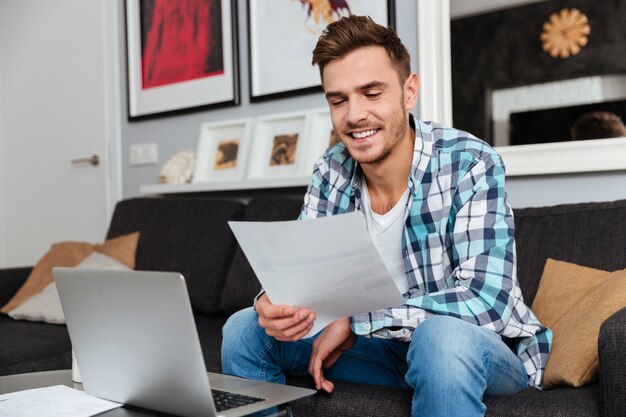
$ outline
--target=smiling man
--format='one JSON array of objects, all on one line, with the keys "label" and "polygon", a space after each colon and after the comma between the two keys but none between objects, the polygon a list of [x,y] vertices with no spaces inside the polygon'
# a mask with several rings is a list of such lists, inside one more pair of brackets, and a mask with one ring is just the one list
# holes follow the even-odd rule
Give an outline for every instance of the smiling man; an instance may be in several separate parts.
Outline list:
[{"label": "smiling man", "polygon": [[512,394],[529,386],[540,388],[552,338],[550,330],[540,324],[523,300],[516,276],[513,213],[506,200],[504,167],[499,155],[485,143],[466,132],[415,119],[409,112],[417,102],[419,80],[410,70],[410,56],[395,33],[366,17],[350,16],[328,26],[313,52],[313,64],[318,64],[335,131],[342,141],[327,150],[316,163],[300,217],[304,219],[361,211],[368,231],[393,279],[405,298],[405,304],[338,320],[311,339],[302,339],[315,321],[315,311],[275,304],[262,292],[253,307],[233,314],[225,326],[222,355],[223,371],[250,378],[285,383],[285,374],[312,374],[317,389],[332,393],[334,379],[413,389],[412,412],[414,416],[484,416],[483,394]]}]

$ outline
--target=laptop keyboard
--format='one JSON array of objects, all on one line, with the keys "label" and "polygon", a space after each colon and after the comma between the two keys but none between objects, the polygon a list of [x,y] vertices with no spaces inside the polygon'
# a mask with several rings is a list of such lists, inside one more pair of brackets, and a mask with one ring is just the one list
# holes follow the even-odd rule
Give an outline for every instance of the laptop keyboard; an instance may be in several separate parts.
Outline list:
[{"label": "laptop keyboard", "polygon": [[264,401],[264,399],[245,395],[228,392],[221,391],[212,389],[213,400],[215,405],[216,411],[222,411],[246,405],[252,404],[257,402]]}]

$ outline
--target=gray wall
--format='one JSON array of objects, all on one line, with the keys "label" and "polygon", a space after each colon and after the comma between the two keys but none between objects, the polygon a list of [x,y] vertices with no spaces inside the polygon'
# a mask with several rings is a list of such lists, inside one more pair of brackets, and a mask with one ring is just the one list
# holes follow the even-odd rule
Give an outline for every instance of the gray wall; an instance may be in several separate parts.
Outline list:
[{"label": "gray wall", "polygon": [[[196,148],[200,126],[204,122],[224,120],[315,108],[325,106],[325,101],[321,93],[259,103],[249,103],[247,9],[245,0],[238,0],[239,51],[241,99],[241,106],[129,122],[126,117],[128,111],[126,102],[122,103],[120,110],[122,114],[122,162],[123,198],[138,196],[140,185],[156,184],[159,169],[171,155],[181,150]],[[575,202],[612,200],[626,198],[626,172],[622,172],[521,177],[512,177],[508,179],[508,194],[513,207],[539,206]],[[416,15],[416,2],[409,0],[396,0],[396,18],[398,33],[414,58],[412,67],[417,68],[416,61],[417,32],[415,27]],[[130,167],[128,163],[129,145],[152,142],[157,143],[159,154],[157,166]],[[124,55],[121,60],[121,65],[123,96],[126,101],[126,85],[125,28],[123,23],[120,27],[120,49]],[[124,5],[120,0],[120,22],[124,22]]]},{"label": "gray wall", "polygon": [[507,178],[507,192],[510,203],[514,208],[544,206],[569,203],[600,201],[610,201],[622,199],[626,199],[626,171],[570,174],[531,176]]},{"label": "gray wall", "polygon": [[[140,186],[157,183],[158,171],[171,155],[181,150],[196,149],[201,123],[258,116],[293,111],[312,109],[327,106],[322,93],[318,93],[258,103],[249,103],[249,81],[247,14],[247,1],[238,0],[239,65],[240,71],[241,104],[240,106],[137,121],[127,121],[128,107],[127,102],[122,103],[121,110],[123,119],[121,128],[122,146],[122,161],[123,197],[126,198],[139,195]],[[416,57],[417,31],[414,23],[416,19],[417,7],[414,1],[398,0],[396,4],[396,27],[399,35],[407,47],[412,57]],[[156,143],[158,147],[158,161],[157,166],[129,167],[129,146],[140,143]],[[124,100],[127,96],[126,71],[125,24],[120,27],[121,33],[120,37],[122,44],[120,48],[124,55],[121,61],[123,78]],[[120,7],[120,20],[125,23],[123,1]],[[413,58],[413,67],[417,67],[417,60]]]}]

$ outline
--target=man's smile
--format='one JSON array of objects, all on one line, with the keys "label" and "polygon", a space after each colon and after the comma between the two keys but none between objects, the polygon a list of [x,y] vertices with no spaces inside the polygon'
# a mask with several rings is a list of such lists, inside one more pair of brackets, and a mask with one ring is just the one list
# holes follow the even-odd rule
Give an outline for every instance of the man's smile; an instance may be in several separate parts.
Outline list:
[{"label": "man's smile", "polygon": [[364,130],[358,131],[354,131],[349,133],[350,136],[355,139],[365,139],[370,137],[374,135],[380,131],[379,127],[374,129]]}]

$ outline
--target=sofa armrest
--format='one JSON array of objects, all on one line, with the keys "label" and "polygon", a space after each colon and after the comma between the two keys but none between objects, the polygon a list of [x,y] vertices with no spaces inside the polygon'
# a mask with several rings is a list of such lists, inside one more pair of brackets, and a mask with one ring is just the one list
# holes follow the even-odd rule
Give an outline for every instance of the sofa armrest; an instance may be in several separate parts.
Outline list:
[{"label": "sofa armrest", "polygon": [[622,308],[607,319],[602,325],[600,330],[598,346],[599,360],[599,371],[601,406],[601,415],[604,417],[611,417],[626,416],[626,391],[624,388],[626,385],[626,348],[624,344],[626,340],[626,308]]},{"label": "sofa armrest", "polygon": [[26,280],[32,270],[32,267],[22,267],[20,268],[14,268],[0,269],[0,307],[4,306],[14,295]]}]

